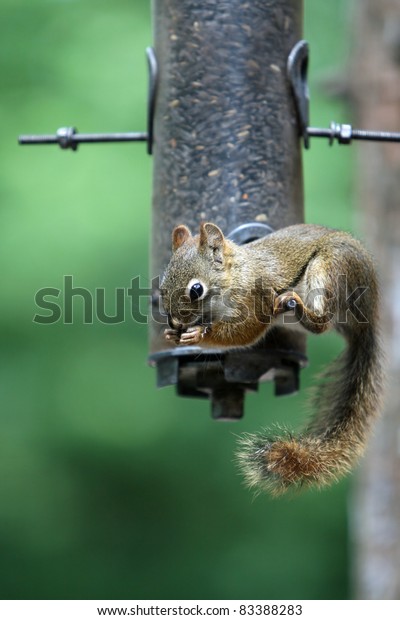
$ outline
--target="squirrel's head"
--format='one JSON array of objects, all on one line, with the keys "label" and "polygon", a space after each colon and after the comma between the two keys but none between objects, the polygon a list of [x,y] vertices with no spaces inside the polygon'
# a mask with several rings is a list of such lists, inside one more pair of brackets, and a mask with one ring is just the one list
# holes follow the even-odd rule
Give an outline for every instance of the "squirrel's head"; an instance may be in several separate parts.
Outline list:
[{"label": "squirrel's head", "polygon": [[221,317],[221,313],[225,310],[222,298],[230,269],[233,244],[227,241],[222,232],[214,223],[201,223],[199,235],[193,236],[187,226],[179,225],[172,232],[172,256],[161,283],[161,291],[164,308],[167,313],[170,326],[175,329],[183,329],[193,325],[207,325]]}]

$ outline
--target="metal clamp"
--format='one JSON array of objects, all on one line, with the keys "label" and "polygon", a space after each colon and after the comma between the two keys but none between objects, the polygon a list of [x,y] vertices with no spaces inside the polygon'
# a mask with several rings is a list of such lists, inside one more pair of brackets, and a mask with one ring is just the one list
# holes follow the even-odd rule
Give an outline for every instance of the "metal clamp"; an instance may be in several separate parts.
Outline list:
[{"label": "metal clamp", "polygon": [[156,97],[158,82],[158,69],[157,60],[154,49],[151,47],[146,48],[146,55],[148,63],[149,79],[148,101],[147,114],[147,151],[149,155],[152,154],[153,148],[153,140],[154,120]]},{"label": "metal clamp", "polygon": [[293,48],[289,55],[287,65],[287,71],[294,98],[299,127],[299,133],[303,140],[304,146],[307,150],[310,145],[310,137],[327,138],[331,147],[335,141],[342,145],[347,145],[351,144],[353,140],[358,140],[392,142],[400,142],[400,133],[396,132],[371,131],[367,130],[353,129],[350,124],[339,124],[335,122],[331,123],[329,128],[318,128],[309,126],[309,91],[307,79],[308,70],[309,48],[307,41],[300,40]]},{"label": "metal clamp", "polygon": [[287,68],[288,75],[293,92],[300,132],[303,139],[305,148],[309,148],[309,136],[308,132],[309,118],[309,91],[307,78],[308,74],[309,46],[305,40],[300,40],[293,48],[288,57]]},{"label": "metal clamp", "polygon": [[57,144],[63,149],[69,149],[76,151],[79,144],[86,143],[137,142],[147,142],[147,152],[151,155],[153,147],[153,127],[157,85],[158,79],[157,62],[154,49],[149,46],[146,51],[149,73],[149,85],[147,111],[147,132],[100,133],[90,134],[78,133],[76,128],[72,127],[63,127],[57,130],[56,135],[21,135],[18,140],[19,144],[24,145],[51,144]]}]

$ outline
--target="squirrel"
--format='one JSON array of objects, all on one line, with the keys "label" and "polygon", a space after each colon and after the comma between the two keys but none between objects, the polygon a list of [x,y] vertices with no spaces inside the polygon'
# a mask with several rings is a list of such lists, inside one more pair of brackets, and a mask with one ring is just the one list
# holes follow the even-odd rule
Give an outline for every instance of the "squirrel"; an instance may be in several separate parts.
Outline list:
[{"label": "squirrel", "polygon": [[318,334],[334,329],[346,340],[347,348],[324,374],[325,380],[313,400],[314,415],[304,430],[297,435],[278,426],[259,434],[250,434],[241,439],[238,460],[248,484],[278,496],[287,490],[311,485],[319,487],[332,483],[350,471],[364,450],[372,423],[381,409],[383,386],[382,355],[379,336],[379,294],[376,273],[372,259],[361,243],[347,233],[317,225],[299,224],[286,227],[245,245],[240,246],[226,238],[218,226],[212,223],[202,223],[198,235],[194,236],[185,225],[176,226],[172,234],[172,256],[161,281],[161,295],[169,326],[165,331],[166,340],[178,345],[235,348],[253,345],[275,326],[280,324]]}]

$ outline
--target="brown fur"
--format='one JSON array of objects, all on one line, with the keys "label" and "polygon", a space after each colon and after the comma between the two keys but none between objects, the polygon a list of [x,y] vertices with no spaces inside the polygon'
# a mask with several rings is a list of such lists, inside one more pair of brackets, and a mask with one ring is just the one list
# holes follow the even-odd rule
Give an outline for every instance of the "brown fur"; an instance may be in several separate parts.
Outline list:
[{"label": "brown fur", "polygon": [[[202,224],[198,237],[192,237],[188,228],[180,226],[173,233],[173,255],[162,282],[164,305],[174,327],[166,331],[166,338],[180,344],[198,344],[202,346],[237,347],[251,345],[263,336],[280,314],[285,313],[289,298],[297,303],[294,314],[305,329],[316,334],[333,328],[345,338],[348,348],[339,359],[331,365],[313,403],[314,415],[302,434],[295,436],[285,429],[276,428],[257,435],[247,435],[242,439],[238,459],[248,484],[278,495],[291,488],[313,485],[320,486],[332,483],[350,471],[364,450],[372,423],[381,409],[383,376],[378,330],[378,290],[374,266],[369,255],[360,243],[346,233],[311,225],[299,225],[288,227],[250,244],[240,247],[225,239],[219,228],[212,223]],[[197,278],[208,292],[201,301],[190,302],[188,284]],[[188,323],[180,318],[180,300],[170,294],[176,288],[186,292],[186,304],[191,314]],[[363,286],[367,290],[349,312],[347,302],[348,294]],[[314,307],[308,298],[314,289],[323,289],[326,295],[314,298]],[[265,307],[262,321],[259,316],[262,299]],[[216,295],[211,303],[211,289]],[[267,314],[271,320],[264,320]]]}]

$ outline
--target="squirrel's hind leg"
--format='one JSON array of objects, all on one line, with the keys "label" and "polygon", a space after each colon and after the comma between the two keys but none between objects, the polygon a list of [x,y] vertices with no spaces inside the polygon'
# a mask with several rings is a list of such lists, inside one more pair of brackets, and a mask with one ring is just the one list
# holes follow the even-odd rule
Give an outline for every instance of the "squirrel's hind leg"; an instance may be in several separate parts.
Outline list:
[{"label": "squirrel's hind leg", "polygon": [[296,318],[303,327],[312,333],[319,334],[333,327],[333,320],[335,316],[335,310],[337,303],[335,292],[337,288],[332,279],[332,273],[328,272],[325,266],[326,261],[318,256],[311,260],[308,265],[298,292],[288,290],[275,298],[274,307],[274,315],[276,315],[293,310]]},{"label": "squirrel's hind leg", "polygon": [[294,292],[290,293],[288,292],[277,296],[274,303],[274,316],[293,310],[297,319],[304,328],[313,333],[318,334],[322,333],[328,329],[331,325],[332,315],[333,314],[326,310],[324,314],[317,313],[306,306],[306,305],[298,294]]}]

